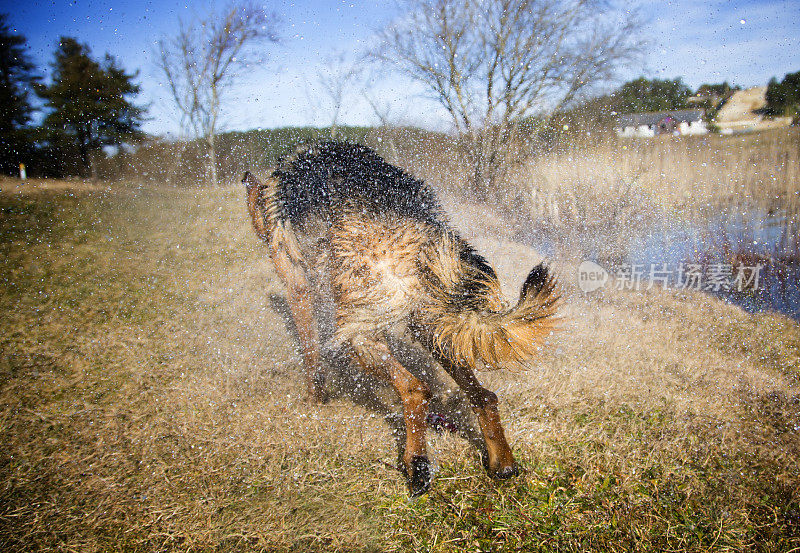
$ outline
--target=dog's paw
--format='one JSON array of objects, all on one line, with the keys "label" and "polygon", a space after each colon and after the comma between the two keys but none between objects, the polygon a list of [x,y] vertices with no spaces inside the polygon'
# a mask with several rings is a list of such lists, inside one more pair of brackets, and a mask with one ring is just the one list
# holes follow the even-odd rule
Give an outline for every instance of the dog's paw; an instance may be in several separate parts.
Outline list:
[{"label": "dog's paw", "polygon": [[430,464],[428,458],[423,456],[414,456],[411,460],[410,469],[406,475],[409,487],[410,495],[412,498],[421,496],[430,489],[431,481],[431,475]]}]

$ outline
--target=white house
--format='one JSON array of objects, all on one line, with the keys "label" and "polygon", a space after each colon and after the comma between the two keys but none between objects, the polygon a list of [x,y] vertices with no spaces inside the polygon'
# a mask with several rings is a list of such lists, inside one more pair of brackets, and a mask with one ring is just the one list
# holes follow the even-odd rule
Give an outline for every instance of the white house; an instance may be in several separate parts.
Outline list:
[{"label": "white house", "polygon": [[708,130],[706,123],[703,119],[704,111],[700,109],[687,109],[646,113],[630,114],[619,116],[616,121],[615,130],[616,134],[621,137],[651,137],[661,134],[686,135],[693,135],[706,134]]}]

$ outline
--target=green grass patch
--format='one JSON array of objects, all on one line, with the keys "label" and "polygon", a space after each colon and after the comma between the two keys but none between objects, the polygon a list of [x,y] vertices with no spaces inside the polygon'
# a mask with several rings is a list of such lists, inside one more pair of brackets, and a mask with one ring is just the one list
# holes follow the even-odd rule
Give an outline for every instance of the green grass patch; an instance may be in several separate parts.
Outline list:
[{"label": "green grass patch", "polygon": [[[657,445],[666,428],[691,428],[664,413],[636,413],[628,408],[596,418],[583,412],[574,416],[582,422],[582,430],[577,437],[547,442],[540,451],[520,451],[524,476],[508,482],[494,482],[470,464],[444,464],[429,495],[413,502],[399,494],[381,506],[389,521],[398,550],[433,551],[649,551],[744,550],[785,551],[800,544],[800,504],[790,484],[782,479],[783,468],[758,457],[758,451],[728,450],[699,426],[682,438],[683,445],[672,459]],[[622,431],[641,438],[637,446],[624,445],[608,437]],[[593,432],[602,425],[604,433]]]}]

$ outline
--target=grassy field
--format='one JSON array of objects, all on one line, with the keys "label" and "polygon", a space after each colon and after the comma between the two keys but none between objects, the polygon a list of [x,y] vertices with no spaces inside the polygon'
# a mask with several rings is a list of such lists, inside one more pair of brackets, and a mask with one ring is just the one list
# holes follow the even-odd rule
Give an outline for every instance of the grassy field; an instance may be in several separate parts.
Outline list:
[{"label": "grassy field", "polygon": [[[346,551],[708,551],[800,551],[800,325],[771,314],[751,315],[706,295],[673,291],[617,291],[612,288],[585,298],[574,287],[574,267],[555,259],[565,290],[564,324],[526,373],[481,373],[488,387],[498,392],[509,439],[526,472],[519,478],[498,484],[484,476],[472,447],[456,436],[430,434],[438,469],[431,493],[410,502],[402,476],[390,467],[397,458],[389,428],[381,415],[341,398],[319,407],[306,401],[296,346],[282,314],[282,289],[248,225],[241,189],[187,190],[70,185],[20,187],[7,180],[0,195],[0,542],[2,550],[141,551],[341,550]],[[472,219],[467,233],[490,259],[511,295],[538,256],[534,251],[480,232]]]}]

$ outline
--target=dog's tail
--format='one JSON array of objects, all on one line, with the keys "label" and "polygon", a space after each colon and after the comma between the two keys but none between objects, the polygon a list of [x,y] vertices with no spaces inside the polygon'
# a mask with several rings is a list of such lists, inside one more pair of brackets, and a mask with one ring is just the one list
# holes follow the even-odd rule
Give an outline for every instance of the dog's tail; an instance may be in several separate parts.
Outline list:
[{"label": "dog's tail", "polygon": [[556,314],[560,298],[555,279],[543,263],[533,268],[524,282],[517,305],[510,307],[505,303],[496,275],[488,263],[468,245],[457,237],[446,233],[429,254],[424,264],[428,290],[433,300],[424,307],[422,316],[431,331],[433,344],[440,354],[457,364],[465,364],[474,368],[480,358],[488,368],[520,366],[535,355],[542,342],[557,325]]}]

